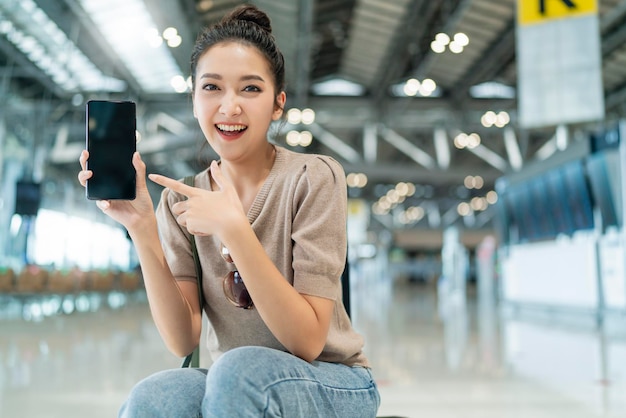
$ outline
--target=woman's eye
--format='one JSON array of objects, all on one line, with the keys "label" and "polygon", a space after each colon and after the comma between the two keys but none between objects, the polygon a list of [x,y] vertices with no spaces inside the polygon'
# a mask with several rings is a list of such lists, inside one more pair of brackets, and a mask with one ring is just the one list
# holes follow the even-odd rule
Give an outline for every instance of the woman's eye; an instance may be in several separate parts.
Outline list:
[{"label": "woman's eye", "polygon": [[216,85],[212,84],[205,84],[203,87],[204,90],[216,90],[219,88]]},{"label": "woman's eye", "polygon": [[259,87],[252,85],[248,86],[246,86],[243,90],[243,91],[248,92],[261,92],[261,90]]}]

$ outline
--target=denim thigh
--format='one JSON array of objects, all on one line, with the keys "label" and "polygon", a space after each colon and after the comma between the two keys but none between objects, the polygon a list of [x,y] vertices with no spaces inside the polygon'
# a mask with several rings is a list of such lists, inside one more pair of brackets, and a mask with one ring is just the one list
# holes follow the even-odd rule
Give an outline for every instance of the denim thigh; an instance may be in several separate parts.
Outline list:
[{"label": "denim thigh", "polygon": [[242,347],[225,352],[210,368],[207,376],[205,397],[202,403],[202,414],[204,418],[245,417],[323,417],[358,418],[375,417],[380,401],[380,396],[369,369],[316,361],[310,363],[288,353],[264,347]]},{"label": "denim thigh", "polygon": [[134,386],[128,398],[119,411],[119,418],[192,418],[201,417],[201,405],[204,398],[207,369],[180,368],[158,372],[142,380]]}]

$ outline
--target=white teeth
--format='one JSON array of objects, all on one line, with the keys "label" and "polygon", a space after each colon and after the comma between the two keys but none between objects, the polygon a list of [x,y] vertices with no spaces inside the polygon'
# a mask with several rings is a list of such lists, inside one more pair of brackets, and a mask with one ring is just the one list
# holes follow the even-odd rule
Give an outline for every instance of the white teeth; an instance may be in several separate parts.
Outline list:
[{"label": "white teeth", "polygon": [[243,125],[232,125],[216,124],[217,128],[224,131],[234,132],[235,131],[240,131],[245,129],[247,128]]}]

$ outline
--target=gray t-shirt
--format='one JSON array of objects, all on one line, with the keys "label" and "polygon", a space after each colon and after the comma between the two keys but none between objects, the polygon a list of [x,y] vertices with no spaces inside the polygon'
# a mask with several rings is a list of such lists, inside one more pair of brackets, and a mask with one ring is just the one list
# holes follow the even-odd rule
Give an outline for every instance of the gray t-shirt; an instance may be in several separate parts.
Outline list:
[{"label": "gray t-shirt", "polygon": [[[352,365],[369,366],[362,351],[363,339],[352,327],[342,302],[340,277],[346,260],[346,217],[347,203],[345,175],[339,163],[327,156],[296,153],[276,145],[276,158],[271,171],[248,212],[248,220],[270,259],[287,280],[300,293],[335,300],[335,306],[326,344],[318,360]],[[264,346],[286,351],[285,347],[276,339],[264,323],[256,309],[246,310],[233,306],[224,295],[222,281],[232,266],[223,260],[219,252],[219,242],[215,237],[195,237],[203,273],[204,309],[208,318],[208,347],[214,360],[222,353],[239,346]],[[180,195],[165,188],[157,209],[157,216],[161,241],[169,267],[177,280],[196,280],[195,270],[188,232],[178,224],[170,209],[172,205],[183,199]],[[195,176],[195,186],[211,191],[209,170],[205,170]]]}]

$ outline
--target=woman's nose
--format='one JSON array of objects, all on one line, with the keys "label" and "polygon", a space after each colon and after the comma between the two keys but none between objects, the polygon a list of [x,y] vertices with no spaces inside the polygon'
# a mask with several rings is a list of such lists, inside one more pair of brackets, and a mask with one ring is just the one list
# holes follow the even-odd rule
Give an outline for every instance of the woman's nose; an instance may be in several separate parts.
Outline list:
[{"label": "woman's nose", "polygon": [[238,115],[241,113],[241,109],[238,98],[234,93],[228,93],[223,96],[219,110],[221,114],[229,117]]}]

